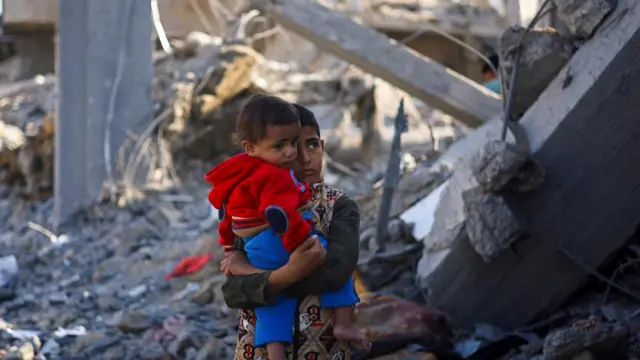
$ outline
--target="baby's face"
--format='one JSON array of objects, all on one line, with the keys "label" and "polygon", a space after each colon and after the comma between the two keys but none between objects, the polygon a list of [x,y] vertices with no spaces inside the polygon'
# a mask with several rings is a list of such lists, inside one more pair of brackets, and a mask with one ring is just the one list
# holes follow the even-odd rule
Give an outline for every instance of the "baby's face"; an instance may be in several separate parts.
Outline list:
[{"label": "baby's face", "polygon": [[265,130],[266,135],[256,143],[249,144],[245,146],[249,155],[258,157],[265,161],[278,166],[289,169],[293,167],[297,159],[297,152],[298,140],[300,133],[300,123],[288,125],[268,125]]}]

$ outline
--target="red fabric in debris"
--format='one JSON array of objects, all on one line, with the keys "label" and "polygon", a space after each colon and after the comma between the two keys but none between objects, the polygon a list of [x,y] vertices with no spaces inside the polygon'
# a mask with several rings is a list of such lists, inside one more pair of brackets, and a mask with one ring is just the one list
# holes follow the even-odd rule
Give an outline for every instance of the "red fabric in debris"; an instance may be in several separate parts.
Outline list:
[{"label": "red fabric in debris", "polygon": [[174,268],[170,273],[165,275],[165,279],[169,280],[174,277],[178,277],[186,275],[197,272],[203,268],[208,262],[212,260],[213,255],[201,255],[183,258]]}]

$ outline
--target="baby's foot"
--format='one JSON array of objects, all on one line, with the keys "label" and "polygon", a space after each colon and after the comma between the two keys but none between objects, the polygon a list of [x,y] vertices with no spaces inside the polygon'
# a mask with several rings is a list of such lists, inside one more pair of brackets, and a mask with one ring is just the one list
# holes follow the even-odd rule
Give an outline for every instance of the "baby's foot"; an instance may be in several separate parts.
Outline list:
[{"label": "baby's foot", "polygon": [[349,342],[357,348],[366,352],[369,352],[371,348],[371,343],[364,332],[357,328],[352,326],[335,325],[333,329],[333,334],[336,339]]}]

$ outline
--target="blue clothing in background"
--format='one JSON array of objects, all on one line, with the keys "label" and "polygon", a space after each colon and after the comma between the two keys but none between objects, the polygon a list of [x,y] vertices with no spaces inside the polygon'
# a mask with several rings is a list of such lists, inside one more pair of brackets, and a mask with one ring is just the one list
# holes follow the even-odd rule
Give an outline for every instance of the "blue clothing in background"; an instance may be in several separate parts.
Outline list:
[{"label": "blue clothing in background", "polygon": [[483,82],[483,86],[492,91],[500,95],[501,93],[501,83],[499,78],[495,78],[493,79],[488,81],[484,83]]}]

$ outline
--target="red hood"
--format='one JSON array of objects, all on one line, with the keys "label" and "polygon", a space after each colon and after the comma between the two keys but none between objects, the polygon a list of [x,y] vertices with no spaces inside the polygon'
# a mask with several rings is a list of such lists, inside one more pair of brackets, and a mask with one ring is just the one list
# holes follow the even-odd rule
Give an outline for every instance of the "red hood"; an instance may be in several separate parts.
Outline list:
[{"label": "red hood", "polygon": [[241,182],[249,178],[264,161],[259,158],[250,156],[246,154],[239,154],[228,159],[216,166],[205,175],[205,179],[212,184],[213,188],[209,194],[209,200],[214,207],[219,209],[226,203],[235,187]]}]

